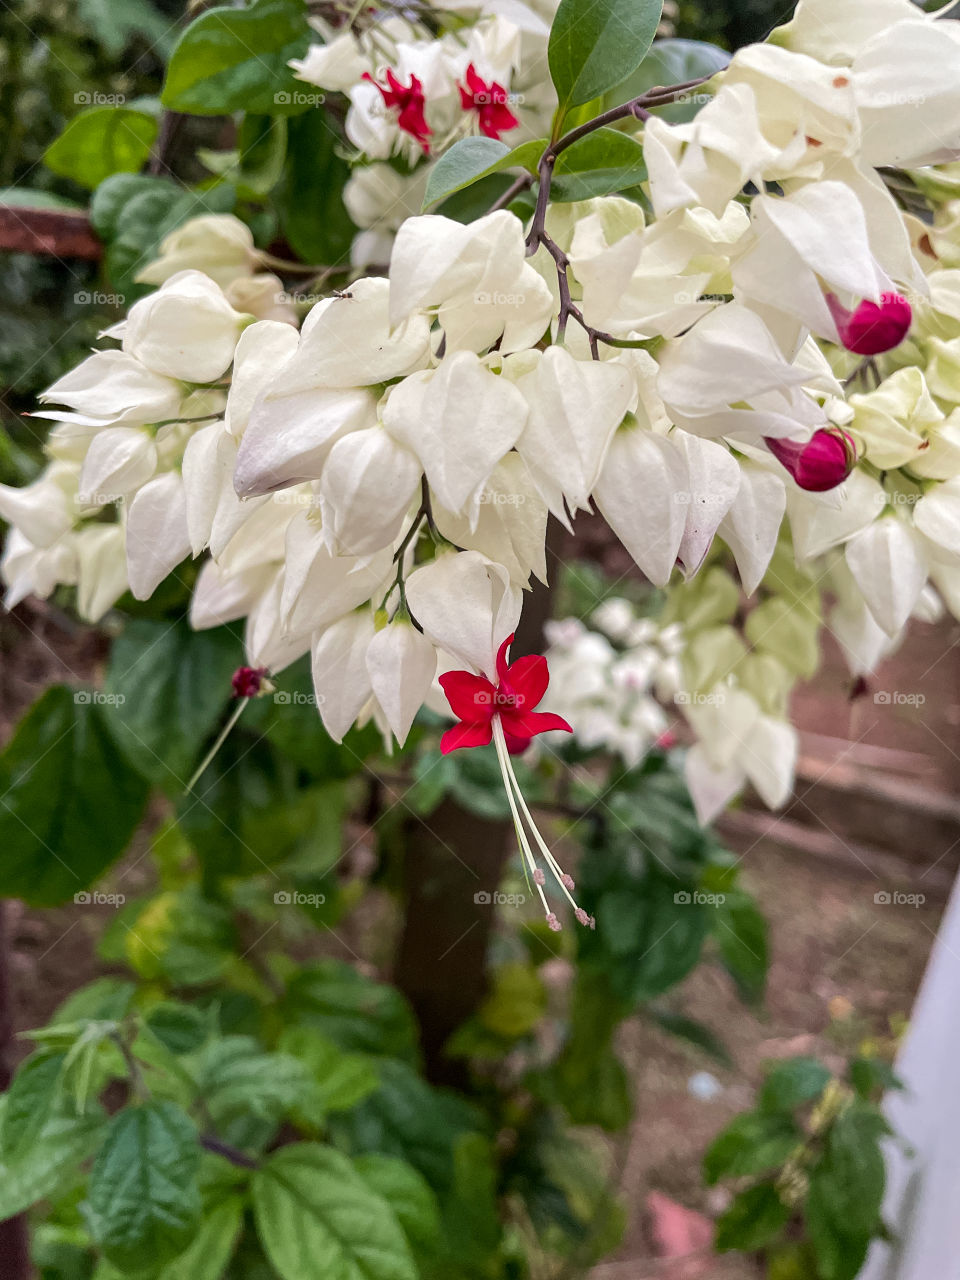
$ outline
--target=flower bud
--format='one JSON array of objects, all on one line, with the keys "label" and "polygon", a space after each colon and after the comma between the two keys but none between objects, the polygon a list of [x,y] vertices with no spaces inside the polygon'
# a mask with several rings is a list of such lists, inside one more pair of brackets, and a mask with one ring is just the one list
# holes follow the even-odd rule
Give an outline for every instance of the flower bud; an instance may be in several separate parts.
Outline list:
[{"label": "flower bud", "polygon": [[791,475],[800,488],[812,492],[822,492],[835,488],[848,477],[856,461],[856,448],[850,435],[839,428],[818,429],[809,440],[803,443],[766,437],[765,442],[769,449]]},{"label": "flower bud", "polygon": [[895,348],[904,340],[912,322],[912,309],[908,300],[900,294],[884,293],[879,304],[865,300],[852,312],[845,308],[832,293],[827,293],[826,300],[843,345],[847,350],[863,356],[873,356]]},{"label": "flower bud", "polygon": [[254,668],[247,666],[241,666],[234,673],[231,680],[234,698],[254,698],[261,692],[262,686],[268,683],[265,679],[268,670],[264,667]]}]

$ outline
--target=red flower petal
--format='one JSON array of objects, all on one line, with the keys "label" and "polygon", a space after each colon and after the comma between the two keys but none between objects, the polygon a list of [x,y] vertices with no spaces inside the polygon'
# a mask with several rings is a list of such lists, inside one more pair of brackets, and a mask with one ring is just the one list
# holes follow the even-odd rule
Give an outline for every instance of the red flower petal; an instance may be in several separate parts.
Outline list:
[{"label": "red flower petal", "polygon": [[461,723],[450,728],[442,736],[440,745],[441,752],[445,755],[455,750],[486,745],[492,740],[492,726],[489,722],[484,724],[475,724]]},{"label": "red flower petal", "polygon": [[511,633],[503,642],[498,651],[496,659],[496,668],[499,679],[501,682],[509,680],[509,672],[506,654],[509,647],[514,639],[515,633]]},{"label": "red flower petal", "polygon": [[526,712],[508,709],[501,711],[501,720],[504,732],[518,738],[531,738],[540,733],[553,730],[572,732],[572,728],[565,719],[554,713],[530,711]]},{"label": "red flower petal", "polygon": [[475,64],[471,63],[466,70],[466,82],[471,94],[474,98],[478,95],[484,95],[488,93],[488,87],[485,81],[480,77],[475,68]]},{"label": "red flower petal", "polygon": [[439,682],[446,696],[452,710],[458,719],[474,724],[488,722],[493,716],[495,688],[485,677],[459,670],[445,673],[439,677]]},{"label": "red flower petal", "polygon": [[526,751],[530,745],[531,739],[526,737],[520,738],[505,732],[504,737],[509,755],[519,755]]},{"label": "red flower petal", "polygon": [[542,699],[549,684],[549,672],[546,658],[541,655],[529,655],[520,658],[509,666],[504,684],[509,686],[509,690],[517,697],[517,710],[532,710]]}]

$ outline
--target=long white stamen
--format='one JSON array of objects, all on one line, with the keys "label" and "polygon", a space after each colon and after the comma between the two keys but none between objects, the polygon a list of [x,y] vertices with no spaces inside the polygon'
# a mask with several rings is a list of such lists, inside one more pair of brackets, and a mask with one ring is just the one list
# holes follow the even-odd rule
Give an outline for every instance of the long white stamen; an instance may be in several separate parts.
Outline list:
[{"label": "long white stamen", "polygon": [[509,765],[509,755],[499,717],[495,715],[492,726],[494,742],[519,844],[532,873],[532,878],[548,918],[552,914],[544,893],[536,875],[537,865],[520,818],[510,781],[511,772]]},{"label": "long white stamen", "polygon": [[[516,827],[527,857],[534,859],[517,808],[517,801],[531,832],[557,882],[571,905],[578,923],[594,928],[593,919],[579,906],[569,890],[565,874],[545,842],[527,805],[511,762],[501,721],[499,715],[494,715],[492,727],[494,739],[505,787]],[[533,859],[531,864],[534,880],[552,928],[560,927],[556,915],[550,910],[542,887],[544,877]]]}]

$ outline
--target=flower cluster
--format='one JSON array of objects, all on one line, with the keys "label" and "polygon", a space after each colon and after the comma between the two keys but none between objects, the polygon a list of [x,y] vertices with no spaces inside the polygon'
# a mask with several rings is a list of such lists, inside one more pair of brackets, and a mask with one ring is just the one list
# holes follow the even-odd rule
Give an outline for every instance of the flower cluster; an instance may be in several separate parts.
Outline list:
[{"label": "flower cluster", "polygon": [[[545,530],[550,512],[570,529],[578,512],[596,506],[651,583],[671,587],[666,624],[682,625],[678,702],[699,740],[687,763],[700,814],[711,815],[749,778],[771,805],[786,798],[796,747],[785,704],[791,683],[815,665],[822,575],[837,597],[829,619],[858,673],[868,672],[935,592],[960,617],[960,245],[954,171],[922,167],[960,153],[950,122],[960,83],[960,22],[933,21],[906,0],[850,0],[838,19],[833,0],[802,0],[794,20],[767,44],[744,48],[710,85],[711,98],[690,124],[633,120],[645,150],[650,208],[618,195],[553,205],[545,185],[531,227],[501,208],[465,225],[437,214],[405,218],[392,245],[388,277],[364,276],[314,306],[301,326],[254,303],[257,259],[238,224],[189,224],[167,243],[149,278],[160,283],[88,359],[47,391],[50,466],[32,486],[0,489],[0,513],[14,525],[2,566],[10,602],[74,583],[83,616],[99,618],[127,588],[143,599],[187,557],[203,557],[190,614],[197,629],[245,618],[249,667],[274,672],[310,651],[320,714],[334,739],[369,717],[401,742],[440,674],[459,720],[457,746],[494,738],[500,751],[527,741],[543,672],[531,665],[521,680],[497,663],[533,578],[546,579]],[[394,18],[310,52],[300,73],[351,95],[348,135],[372,159],[448,134],[442,102],[489,133],[501,130],[521,40],[497,13],[468,28],[465,42],[433,38]],[[660,725],[645,699],[651,671],[639,632],[602,672],[640,695],[634,720],[559,700],[577,736],[603,732],[632,760]],[[938,208],[930,225],[904,214],[883,180],[892,167],[918,169]],[[512,698],[486,719],[474,706],[476,690]],[[907,114],[888,101],[892,82],[919,98]],[[760,600],[744,617],[739,600],[761,588]],[[217,250],[202,274],[199,245]]]}]

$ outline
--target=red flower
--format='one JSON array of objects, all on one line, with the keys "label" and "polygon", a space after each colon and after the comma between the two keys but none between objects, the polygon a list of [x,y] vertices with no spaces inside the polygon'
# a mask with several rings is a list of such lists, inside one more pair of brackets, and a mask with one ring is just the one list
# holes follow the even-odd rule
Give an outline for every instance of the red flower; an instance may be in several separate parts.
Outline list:
[{"label": "red flower", "polygon": [[864,300],[853,312],[846,309],[832,293],[827,293],[826,300],[837,327],[841,342],[846,349],[863,356],[873,356],[895,348],[904,340],[912,322],[912,309],[908,299],[896,293],[884,293],[879,304]]},{"label": "red flower", "polygon": [[801,489],[814,492],[828,491],[842,483],[850,473],[856,461],[856,448],[850,434],[838,428],[818,429],[809,441],[802,443],[766,437],[765,444],[791,475]]},{"label": "red flower", "polygon": [[464,111],[473,109],[478,112],[480,132],[488,137],[498,139],[502,133],[518,127],[519,121],[508,108],[508,94],[504,87],[493,81],[488,84],[479,76],[472,62],[466,70],[466,86],[458,86]]},{"label": "red flower", "polygon": [[231,680],[234,698],[251,698],[256,696],[260,691],[263,681],[267,674],[267,668],[253,668],[241,665],[234,673]]},{"label": "red flower", "polygon": [[485,745],[491,743],[494,717],[499,716],[507,743],[512,752],[524,750],[534,735],[551,730],[572,731],[571,727],[560,715],[533,711],[545,694],[549,678],[546,658],[540,655],[525,656],[508,665],[505,654],[514,637],[512,633],[499,648],[496,660],[498,683],[495,687],[486,677],[463,671],[448,672],[438,678],[453,712],[461,722],[445,732],[441,740],[443,755],[461,748]]},{"label": "red flower", "polygon": [[398,111],[398,127],[412,136],[421,146],[425,154],[429,154],[430,149],[428,139],[433,132],[426,123],[425,114],[425,97],[421,80],[415,75],[411,74],[409,86],[405,86],[388,67],[385,72],[388,85],[385,89],[368,72],[364,72],[361,78],[375,85],[380,92],[387,107]]}]

